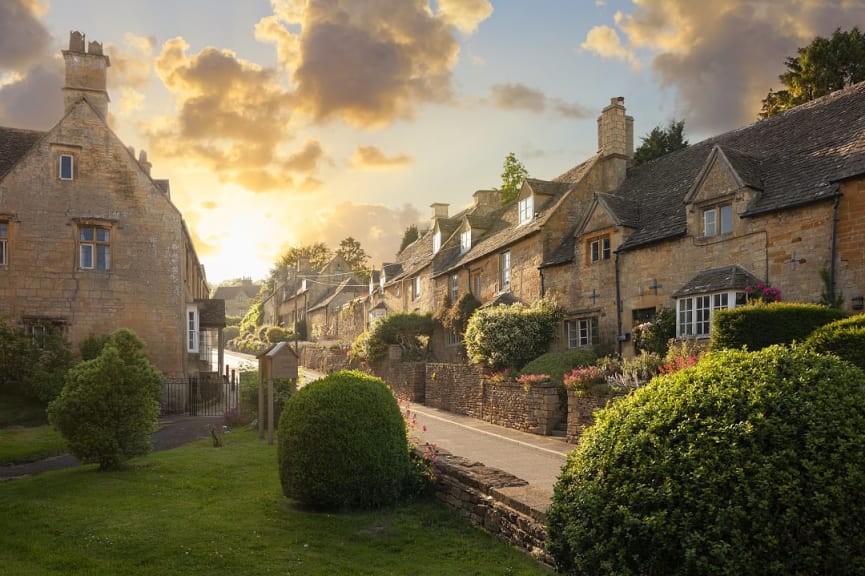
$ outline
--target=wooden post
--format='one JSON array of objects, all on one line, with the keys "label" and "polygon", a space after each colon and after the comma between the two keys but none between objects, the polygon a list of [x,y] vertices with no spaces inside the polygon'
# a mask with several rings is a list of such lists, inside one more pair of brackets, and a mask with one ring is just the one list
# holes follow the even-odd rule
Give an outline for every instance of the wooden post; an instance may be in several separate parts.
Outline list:
[{"label": "wooden post", "polygon": [[259,439],[264,439],[264,401],[263,378],[263,371],[260,365],[259,374],[258,399],[258,435]]},{"label": "wooden post", "polygon": [[273,444],[274,432],[274,401],[273,378],[268,379],[268,408],[267,412],[268,426],[268,444]]}]

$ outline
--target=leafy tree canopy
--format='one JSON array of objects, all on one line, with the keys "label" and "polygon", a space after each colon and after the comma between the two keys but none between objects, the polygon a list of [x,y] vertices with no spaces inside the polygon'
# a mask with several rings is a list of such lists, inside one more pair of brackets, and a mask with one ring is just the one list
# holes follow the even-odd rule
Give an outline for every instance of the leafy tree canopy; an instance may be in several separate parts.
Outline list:
[{"label": "leafy tree canopy", "polygon": [[279,282],[283,281],[287,278],[289,270],[296,269],[299,259],[304,257],[309,259],[310,267],[314,269],[322,266],[328,262],[333,256],[333,252],[322,242],[317,242],[312,244],[289,247],[280,257],[271,269],[268,277],[264,283],[264,292],[272,291]]},{"label": "leafy tree canopy", "polygon": [[369,260],[369,256],[362,247],[359,241],[350,236],[340,242],[339,248],[336,250],[336,254],[340,256],[350,265],[353,270],[361,276],[368,277],[367,265]]},{"label": "leafy tree canopy", "polygon": [[419,232],[417,227],[414,223],[405,229],[403,237],[401,242],[400,247],[398,252],[402,252],[406,247],[415,241],[419,238]]},{"label": "leafy tree canopy", "polygon": [[686,147],[689,143],[683,138],[684,124],[684,120],[677,121],[672,120],[666,129],[659,126],[654,127],[649,134],[641,138],[643,143],[635,150],[634,159],[636,165],[645,163],[665,155],[676,150]]},{"label": "leafy tree canopy", "polygon": [[501,175],[502,181],[501,187],[497,189],[500,193],[502,203],[505,204],[516,200],[524,180],[528,177],[528,173],[524,165],[518,160],[512,151],[506,156],[503,166],[503,171]]},{"label": "leafy tree canopy", "polygon": [[759,117],[766,118],[785,111],[791,108],[861,81],[865,80],[865,37],[856,26],[846,33],[839,28],[829,38],[817,37],[808,45],[797,50],[797,56],[787,58],[785,64],[787,71],[778,76],[785,88],[777,91],[770,90],[763,102]]}]

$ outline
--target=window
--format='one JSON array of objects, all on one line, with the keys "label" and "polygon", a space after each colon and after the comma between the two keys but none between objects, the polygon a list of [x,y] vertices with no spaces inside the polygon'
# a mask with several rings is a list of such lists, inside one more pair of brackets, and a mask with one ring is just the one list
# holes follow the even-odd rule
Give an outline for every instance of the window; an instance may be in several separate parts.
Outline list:
[{"label": "window", "polygon": [[0,220],[0,266],[4,266],[8,265],[8,253],[7,249],[8,237],[8,221]]},{"label": "window", "polygon": [[24,330],[27,335],[31,337],[34,347],[39,350],[43,350],[61,337],[63,333],[65,321],[57,319],[35,318],[24,318]]},{"label": "window", "polygon": [[511,255],[509,250],[502,253],[500,258],[501,272],[501,290],[509,288],[511,275]]},{"label": "window", "polygon": [[197,306],[187,306],[187,351],[191,353],[195,353],[199,351],[199,314]]},{"label": "window", "polygon": [[445,342],[446,346],[450,347],[459,346],[461,342],[460,334],[452,329],[447,329],[445,332]]},{"label": "window", "polygon": [[519,223],[523,224],[531,220],[533,216],[533,196],[529,196],[519,201],[518,205],[519,209]]},{"label": "window", "polygon": [[110,270],[110,232],[109,228],[95,225],[81,225],[79,228],[79,267],[83,269]]},{"label": "window", "polygon": [[451,300],[454,304],[456,302],[459,296],[459,278],[458,274],[453,274],[451,277],[451,281],[450,294]]},{"label": "window", "polygon": [[482,291],[482,273],[479,271],[472,272],[473,286],[473,293],[476,298],[480,299]]},{"label": "window", "polygon": [[598,329],[598,322],[597,318],[586,318],[588,319],[570,320],[565,321],[565,328],[567,340],[567,345],[569,349],[588,347],[595,346]]},{"label": "window", "polygon": [[433,254],[437,253],[441,247],[441,231],[437,230],[433,236]]},{"label": "window", "polygon": [[420,276],[417,276],[412,279],[412,299],[415,300],[419,299],[421,295],[421,280]]},{"label": "window", "polygon": [[733,308],[743,305],[746,301],[744,292],[723,292],[706,295],[700,295],[677,299],[677,337],[694,337],[703,338],[709,336],[715,312],[722,309]]},{"label": "window", "polygon": [[74,173],[74,156],[66,154],[61,154],[59,157],[59,178],[62,180],[72,180]]},{"label": "window", "polygon": [[460,242],[461,252],[463,253],[467,251],[471,248],[471,229],[467,229],[461,232],[460,238]]},{"label": "window", "polygon": [[727,234],[732,232],[732,205],[728,204],[727,205],[717,206],[703,211],[703,235],[708,237],[723,234]]},{"label": "window", "polygon": [[597,262],[610,259],[610,240],[609,236],[605,236],[594,239],[590,243],[590,254],[591,262]]}]

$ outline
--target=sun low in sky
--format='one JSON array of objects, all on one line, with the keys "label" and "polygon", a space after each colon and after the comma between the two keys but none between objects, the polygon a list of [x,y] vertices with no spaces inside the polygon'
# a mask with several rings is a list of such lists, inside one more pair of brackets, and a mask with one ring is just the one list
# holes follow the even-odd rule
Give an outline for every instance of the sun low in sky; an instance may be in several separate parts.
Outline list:
[{"label": "sun low in sky", "polygon": [[349,235],[359,240],[377,267],[393,258],[407,225],[427,225],[432,202],[450,203],[452,213],[464,208],[475,190],[499,186],[504,157],[513,151],[533,177],[551,179],[596,152],[596,117],[612,97],[623,96],[638,137],[674,119],[684,119],[690,142],[755,121],[760,102],[770,88],[777,88],[785,59],[818,35],[865,24],[865,3],[830,0],[718,0],[710,3],[673,0],[185,0],[178,2],[119,0],[3,0],[0,4],[0,125],[47,130],[62,115],[63,50],[73,29],[104,45],[109,57],[110,125],[127,146],[147,150],[155,178],[170,178],[172,199],[183,213],[211,283],[242,276],[261,279],[287,246],[323,242],[334,248]]}]

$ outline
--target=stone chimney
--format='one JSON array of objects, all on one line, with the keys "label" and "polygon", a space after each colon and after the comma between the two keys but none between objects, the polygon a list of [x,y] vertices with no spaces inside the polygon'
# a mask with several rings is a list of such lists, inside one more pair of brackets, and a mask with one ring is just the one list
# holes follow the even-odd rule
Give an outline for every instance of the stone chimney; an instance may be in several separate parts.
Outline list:
[{"label": "stone chimney", "polygon": [[152,163],[149,162],[146,151],[140,150],[139,157],[138,161],[139,165],[144,172],[150,177],[151,173]]},{"label": "stone chimney", "polygon": [[602,156],[618,155],[630,159],[634,156],[633,117],[625,115],[624,97],[611,98],[610,105],[604,108],[598,119],[598,149]]},{"label": "stone chimney", "polygon": [[473,194],[475,214],[482,215],[490,213],[501,207],[502,206],[500,193],[496,190],[478,190]]},{"label": "stone chimney", "polygon": [[65,86],[63,87],[64,103],[64,109],[67,111],[82,98],[86,98],[103,119],[107,119],[108,105],[110,101],[107,90],[107,69],[110,65],[110,60],[103,52],[101,42],[90,42],[85,53],[85,35],[75,31],[70,34],[69,49],[62,51],[65,60],[66,74]]},{"label": "stone chimney", "polygon": [[432,225],[435,226],[435,220],[439,218],[447,218],[448,216],[449,204],[443,203],[434,203],[429,206],[432,210],[431,215]]}]

